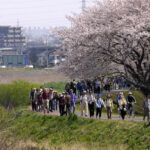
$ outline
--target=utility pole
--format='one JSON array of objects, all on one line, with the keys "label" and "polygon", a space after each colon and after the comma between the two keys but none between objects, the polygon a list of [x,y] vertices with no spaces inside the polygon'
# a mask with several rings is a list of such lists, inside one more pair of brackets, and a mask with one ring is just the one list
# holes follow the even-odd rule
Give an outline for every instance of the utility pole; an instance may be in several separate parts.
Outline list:
[{"label": "utility pole", "polygon": [[83,12],[86,7],[86,0],[82,0],[82,10]]},{"label": "utility pole", "polygon": [[49,53],[48,48],[48,35],[46,38],[46,43],[47,55],[47,69],[49,66],[49,55],[48,51]]}]

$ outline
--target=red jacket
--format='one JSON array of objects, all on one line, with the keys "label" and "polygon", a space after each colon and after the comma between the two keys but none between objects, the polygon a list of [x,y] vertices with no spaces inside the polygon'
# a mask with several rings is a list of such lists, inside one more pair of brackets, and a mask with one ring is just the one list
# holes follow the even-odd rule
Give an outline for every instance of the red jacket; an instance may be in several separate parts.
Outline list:
[{"label": "red jacket", "polygon": [[65,101],[64,97],[60,97],[59,100],[59,105],[64,106],[65,105]]},{"label": "red jacket", "polygon": [[47,92],[43,92],[42,97],[44,99],[49,99],[49,93]]}]

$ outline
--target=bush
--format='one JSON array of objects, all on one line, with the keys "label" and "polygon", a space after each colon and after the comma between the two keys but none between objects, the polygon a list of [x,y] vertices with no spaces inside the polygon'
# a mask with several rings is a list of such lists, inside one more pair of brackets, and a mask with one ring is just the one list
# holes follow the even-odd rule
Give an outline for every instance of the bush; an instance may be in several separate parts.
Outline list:
[{"label": "bush", "polygon": [[54,88],[52,89],[59,91],[57,92],[62,92],[66,89],[65,88],[66,83],[64,82],[49,82],[51,83],[47,83],[43,84],[43,87],[50,88]]},{"label": "bush", "polygon": [[6,108],[9,106],[16,106],[29,104],[29,94],[30,90],[32,87],[39,88],[40,86],[39,84],[29,83],[24,81],[18,80],[20,81],[14,81],[13,83],[9,84],[0,84],[0,104]]}]

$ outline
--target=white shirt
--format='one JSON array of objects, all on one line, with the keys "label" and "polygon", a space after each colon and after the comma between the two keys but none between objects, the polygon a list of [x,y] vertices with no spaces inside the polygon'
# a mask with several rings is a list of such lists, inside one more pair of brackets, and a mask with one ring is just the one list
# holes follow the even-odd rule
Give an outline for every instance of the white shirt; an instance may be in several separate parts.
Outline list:
[{"label": "white shirt", "polygon": [[94,96],[92,95],[87,97],[89,103],[91,104],[91,103],[96,101]]},{"label": "white shirt", "polygon": [[81,97],[81,102],[85,104],[89,102],[88,101],[87,95],[85,95]]}]

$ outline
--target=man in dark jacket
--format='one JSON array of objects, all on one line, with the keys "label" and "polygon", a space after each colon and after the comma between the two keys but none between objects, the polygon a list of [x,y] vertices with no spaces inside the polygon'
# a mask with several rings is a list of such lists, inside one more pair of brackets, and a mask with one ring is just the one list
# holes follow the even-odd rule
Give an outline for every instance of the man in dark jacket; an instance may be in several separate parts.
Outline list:
[{"label": "man in dark jacket", "polygon": [[66,92],[65,99],[66,111],[66,115],[70,115],[71,111],[71,97],[68,92]]},{"label": "man in dark jacket", "polygon": [[36,104],[35,101],[36,103],[35,96],[35,90],[36,89],[32,88],[30,94],[30,98],[32,105],[32,111],[36,111]]},{"label": "man in dark jacket", "polygon": [[60,116],[63,116],[64,114],[65,100],[63,95],[61,93],[59,96],[59,108]]},{"label": "man in dark jacket", "polygon": [[134,105],[136,102],[135,98],[133,97],[132,92],[129,92],[127,98],[127,104],[128,114],[130,118],[131,116],[134,117]]}]

